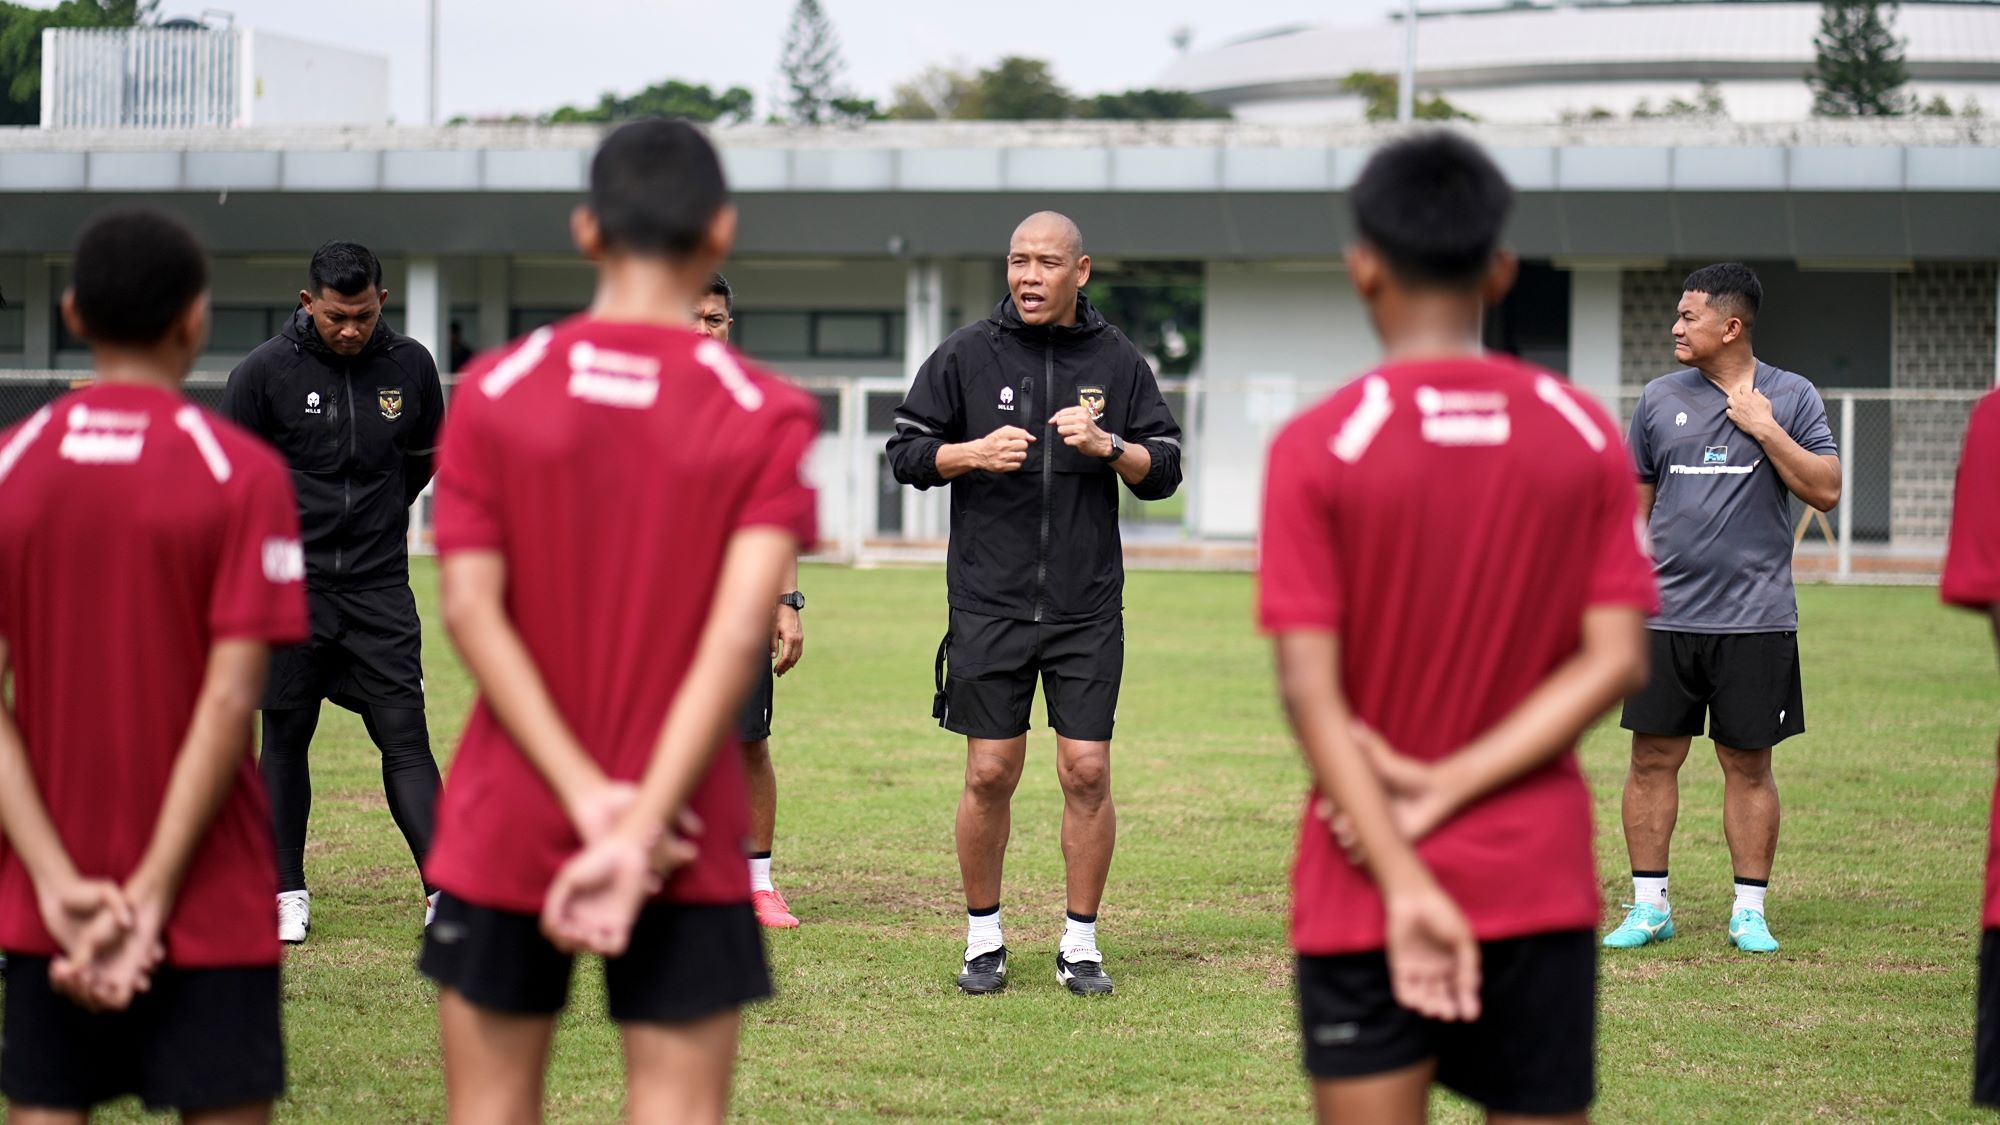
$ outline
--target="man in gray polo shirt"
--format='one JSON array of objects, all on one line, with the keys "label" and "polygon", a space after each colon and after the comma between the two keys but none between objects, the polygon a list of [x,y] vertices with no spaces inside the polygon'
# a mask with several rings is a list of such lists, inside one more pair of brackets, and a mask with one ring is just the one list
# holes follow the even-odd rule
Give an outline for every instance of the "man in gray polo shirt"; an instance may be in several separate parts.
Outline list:
[{"label": "man in gray polo shirt", "polygon": [[1822,400],[1810,381],[1755,359],[1750,338],[1763,290],[1747,265],[1726,263],[1705,267],[1687,277],[1673,330],[1676,359],[1691,366],[1648,383],[1633,416],[1629,437],[1656,564],[1663,611],[1649,623],[1653,648],[1650,681],[1624,708],[1621,726],[1635,733],[1621,811],[1635,887],[1628,916],[1603,942],[1609,948],[1631,948],[1669,939],[1676,933],[1667,894],[1669,848],[1678,810],[1678,772],[1705,721],[1724,773],[1724,828],[1736,879],[1729,940],[1745,952],[1776,952],[1764,915],[1764,899],[1779,835],[1780,813],[1770,747],[1805,729],[1796,635],[1791,495],[1824,512],[1839,500],[1842,475]]}]

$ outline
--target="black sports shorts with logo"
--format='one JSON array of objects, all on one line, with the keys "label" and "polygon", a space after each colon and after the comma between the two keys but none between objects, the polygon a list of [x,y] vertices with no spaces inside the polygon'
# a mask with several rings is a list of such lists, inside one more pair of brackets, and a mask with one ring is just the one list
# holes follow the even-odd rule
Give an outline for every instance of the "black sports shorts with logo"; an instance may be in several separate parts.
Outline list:
[{"label": "black sports shorts with logo", "polygon": [[263,706],[267,711],[317,706],[321,700],[331,700],[353,711],[369,706],[422,709],[424,701],[420,622],[412,589],[406,584],[359,591],[307,591],[312,634],[305,643],[273,649]]},{"label": "black sports shorts with logo", "polygon": [[[604,960],[608,1014],[616,1022],[678,1023],[696,1020],[772,996],[772,985],[764,955],[761,930],[749,903],[693,904],[654,900],[641,909],[625,954]],[[539,916],[475,905],[445,892],[440,894],[436,918],[427,929],[418,967],[423,975],[485,1009],[523,1015],[550,1016],[565,1008],[575,960],[542,935]]]},{"label": "black sports shorts with logo", "polygon": [[1122,676],[1124,645],[1122,613],[1084,623],[1053,624],[994,617],[952,608],[948,633],[938,651],[933,715],[945,729],[974,738],[1011,739],[1029,731],[1035,682],[1041,680],[1049,724],[1060,736],[1079,741],[1109,741],[1112,737]]},{"label": "black sports shorts with logo", "polygon": [[1620,726],[1637,733],[1671,737],[1696,737],[1706,732],[1715,742],[1736,749],[1765,749],[1806,730],[1796,632],[1705,634],[1650,629],[1651,669],[1647,685],[1624,703]]},{"label": "black sports shorts with logo", "polygon": [[76,1111],[134,1094],[152,1111],[196,1112],[275,1100],[286,1086],[279,966],[190,969],[164,967],[154,973],[151,988],[118,1012],[89,1012],[53,989],[48,980],[49,958],[14,954],[7,959],[3,1032],[0,1042],[0,1094],[20,1106]]},{"label": "black sports shorts with logo", "polygon": [[1305,1068],[1314,1079],[1362,1078],[1436,1060],[1436,1081],[1495,1112],[1533,1115],[1572,1114],[1586,1109],[1594,1098],[1597,938],[1591,931],[1563,931],[1481,943],[1481,1017],[1470,1023],[1442,1022],[1421,1016],[1396,1003],[1384,952],[1297,957],[1297,979]]}]

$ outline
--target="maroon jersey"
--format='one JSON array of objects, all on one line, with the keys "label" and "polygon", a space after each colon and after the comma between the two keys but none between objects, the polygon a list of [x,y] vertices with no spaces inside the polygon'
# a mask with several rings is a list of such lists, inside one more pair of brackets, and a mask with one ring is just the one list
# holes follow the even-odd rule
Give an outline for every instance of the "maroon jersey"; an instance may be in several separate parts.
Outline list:
[{"label": "maroon jersey", "polygon": [[[1391,364],[1347,385],[1287,425],[1270,452],[1260,550],[1260,621],[1266,632],[1327,631],[1340,635],[1342,688],[1354,714],[1414,759],[1437,761],[1496,724],[1579,647],[1584,610],[1597,604],[1657,609],[1656,587],[1638,523],[1633,472],[1613,421],[1599,406],[1550,373],[1498,357]],[[1419,844],[1417,852],[1483,940],[1595,926],[1600,907],[1592,850],[1591,799],[1572,752],[1467,808]],[[1383,899],[1368,873],[1348,859],[1309,808],[1302,823],[1294,880],[1293,943],[1302,954],[1335,954],[1380,949],[1384,941]]]},{"label": "maroon jersey", "polygon": [[[782,528],[807,547],[815,540],[815,497],[801,470],[818,425],[813,399],[693,331],[577,318],[544,329],[474,365],[459,384],[446,425],[436,489],[436,534],[440,554],[497,550],[507,564],[507,611],[567,725],[609,778],[637,781],[644,774],[707,621],[727,542],[736,531],[756,527]],[[555,872],[581,843],[554,793],[482,699],[474,709],[452,764],[427,873],[435,884],[467,902],[518,912],[538,912]],[[674,902],[745,902],[750,894],[743,867],[748,814],[740,756],[730,745],[717,754],[689,803],[704,825],[697,859],[670,878],[664,893]]]},{"label": "maroon jersey", "polygon": [[[0,631],[10,646],[15,685],[14,712],[44,801],[67,851],[83,875],[122,881],[136,868],[151,839],[168,782],[194,713],[213,643],[231,638],[294,644],[308,635],[302,554],[289,470],[262,442],[168,390],[104,383],[67,395],[0,437]],[[248,752],[193,858],[165,933],[169,963],[185,967],[252,966],[279,962],[273,907],[277,886],[269,811]],[[28,871],[11,852],[0,865],[0,948],[50,956],[57,948],[43,926]]]},{"label": "maroon jersey", "polygon": [[[1942,601],[1983,611],[2000,602],[2000,391],[1984,397],[1975,408],[1967,430],[1957,475],[1948,551],[1940,587]],[[2000,787],[1996,787],[1990,830],[1983,922],[1985,928],[2000,928]]]}]

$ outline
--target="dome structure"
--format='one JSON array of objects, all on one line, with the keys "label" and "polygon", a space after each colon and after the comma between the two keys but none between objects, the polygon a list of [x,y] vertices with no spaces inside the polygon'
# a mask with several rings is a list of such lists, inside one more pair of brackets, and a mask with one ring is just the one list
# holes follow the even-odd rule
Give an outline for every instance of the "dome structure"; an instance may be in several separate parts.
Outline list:
[{"label": "dome structure", "polygon": [[[1425,11],[1418,17],[1418,91],[1440,94],[1456,107],[1489,122],[1538,122],[1659,112],[1676,100],[1694,106],[1710,91],[1735,121],[1796,121],[1810,116],[1812,95],[1805,81],[1813,66],[1821,5],[1790,0],[1584,0]],[[1397,74],[1405,46],[1400,14],[1371,24],[1284,27],[1183,56],[1161,76],[1160,85],[1189,91],[1247,121],[1292,122],[1360,119],[1366,103],[1342,84],[1357,71]],[[1970,102],[1986,113],[2000,113],[2000,4],[1984,0],[1910,0],[1894,9],[1893,30],[1905,40],[1910,92],[1923,104],[1941,97],[1957,113]]]}]

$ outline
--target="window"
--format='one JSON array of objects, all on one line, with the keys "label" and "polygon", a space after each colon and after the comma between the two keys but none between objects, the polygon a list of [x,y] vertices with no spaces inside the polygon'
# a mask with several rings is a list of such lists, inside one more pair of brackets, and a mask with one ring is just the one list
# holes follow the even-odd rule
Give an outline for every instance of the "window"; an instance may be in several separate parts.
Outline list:
[{"label": "window", "polygon": [[739,348],[752,355],[767,358],[802,358],[811,356],[813,339],[812,314],[803,312],[739,312],[732,340]]},{"label": "window", "polygon": [[217,307],[212,310],[212,324],[207,350],[215,353],[248,352],[268,340],[283,323],[282,317],[274,316],[274,311],[263,308]]},{"label": "window", "polygon": [[872,313],[822,313],[814,316],[813,354],[817,356],[861,357],[874,358],[889,354],[886,317]]},{"label": "window", "polygon": [[556,308],[538,307],[534,308],[516,308],[511,311],[509,321],[509,337],[516,338],[531,333],[538,329],[558,322],[576,314],[579,310],[572,308]]},{"label": "window", "polygon": [[762,359],[900,359],[903,343],[902,312],[852,311],[738,310],[732,340],[742,351]]}]

